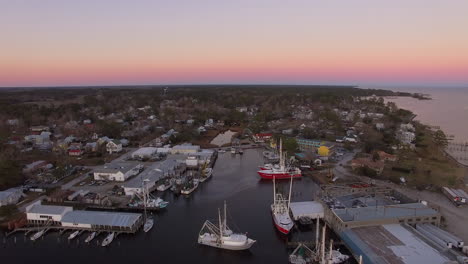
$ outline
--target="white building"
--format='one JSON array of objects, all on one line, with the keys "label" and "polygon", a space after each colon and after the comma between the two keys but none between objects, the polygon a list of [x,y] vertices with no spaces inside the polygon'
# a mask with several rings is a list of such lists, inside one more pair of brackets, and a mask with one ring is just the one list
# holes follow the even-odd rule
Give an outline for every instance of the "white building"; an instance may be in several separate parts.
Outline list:
[{"label": "white building", "polygon": [[177,145],[172,148],[171,150],[171,154],[184,154],[197,153],[199,150],[200,152],[200,146],[189,144],[180,144],[182,145]]},{"label": "white building", "polygon": [[414,141],[416,137],[415,133],[407,131],[403,131],[401,130],[397,132],[397,139],[402,143],[406,144],[410,144]]},{"label": "white building", "polygon": [[73,209],[72,207],[64,206],[60,206],[42,205],[40,200],[26,207],[26,211],[27,219],[29,223],[44,223],[48,222],[55,223],[59,223],[67,212],[71,212]]},{"label": "white building", "polygon": [[3,206],[17,204],[23,195],[23,191],[21,189],[17,188],[11,188],[11,189],[0,191],[0,206]]},{"label": "white building", "polygon": [[137,213],[115,212],[93,211],[87,211],[77,210],[75,211],[67,212],[63,217],[61,221],[61,225],[65,227],[88,229],[130,230],[134,230],[138,227],[141,220],[142,215]]},{"label": "white building", "polygon": [[131,156],[134,159],[148,159],[153,157],[157,152],[158,148],[154,147],[145,147],[141,148],[132,153]]},{"label": "white building", "polygon": [[130,163],[112,163],[104,165],[104,167],[99,169],[95,169],[93,173],[95,180],[101,180],[118,181],[122,182],[127,180],[129,178],[138,174],[142,168],[142,165],[137,165]]},{"label": "white building", "polygon": [[118,140],[110,140],[106,145],[106,149],[110,154],[115,153],[121,152],[122,150],[122,143]]}]

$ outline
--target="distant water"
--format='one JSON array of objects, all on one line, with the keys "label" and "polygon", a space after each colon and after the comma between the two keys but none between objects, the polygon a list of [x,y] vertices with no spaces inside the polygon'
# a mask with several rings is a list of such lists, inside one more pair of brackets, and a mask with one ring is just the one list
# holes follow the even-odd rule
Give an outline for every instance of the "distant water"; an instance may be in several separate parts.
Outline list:
[{"label": "distant water", "polygon": [[401,97],[386,99],[389,101],[395,102],[399,108],[410,110],[417,115],[416,120],[420,121],[424,124],[438,126],[448,135],[454,135],[454,142],[468,142],[468,88],[444,88],[387,88],[395,91],[408,92],[414,92],[426,94],[430,94],[432,100],[422,100],[406,97]]}]

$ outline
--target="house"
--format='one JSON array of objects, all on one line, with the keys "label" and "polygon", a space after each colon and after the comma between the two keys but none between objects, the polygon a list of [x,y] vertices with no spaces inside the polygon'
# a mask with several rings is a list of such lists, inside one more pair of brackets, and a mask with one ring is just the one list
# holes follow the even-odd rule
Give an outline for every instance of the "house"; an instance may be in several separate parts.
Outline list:
[{"label": "house", "polygon": [[376,123],[375,126],[377,130],[381,131],[385,128],[384,123]]},{"label": "house", "polygon": [[207,119],[205,122],[205,127],[211,127],[215,124],[214,123],[213,119]]},{"label": "house", "polygon": [[68,155],[71,156],[77,157],[83,155],[84,153],[84,152],[80,146],[76,145],[72,145],[68,150]]},{"label": "house", "polygon": [[93,122],[89,119],[85,119],[84,121],[83,119],[83,124],[86,124],[84,125],[89,124],[90,124]]},{"label": "house", "polygon": [[407,131],[414,132],[415,130],[414,126],[410,123],[406,123],[408,124],[400,124],[400,129],[404,131]]},{"label": "house", "polygon": [[122,163],[112,163],[106,164],[101,168],[94,170],[93,175],[95,180],[101,180],[118,181],[122,182],[133,176],[138,175],[143,166],[138,164],[121,162]]},{"label": "house", "polygon": [[22,172],[26,174],[28,173],[32,173],[38,170],[45,168],[48,164],[48,162],[43,160],[39,160],[31,163],[27,165],[23,168]]},{"label": "house", "polygon": [[377,153],[379,157],[380,160],[385,161],[389,161],[393,162],[397,161],[397,156],[395,155],[390,154],[383,151],[377,151]]},{"label": "house", "polygon": [[373,170],[378,174],[380,174],[383,170],[384,166],[384,162],[380,161],[374,161],[368,158],[359,158],[351,161],[351,166],[353,170],[364,167],[367,167]]},{"label": "house", "polygon": [[206,131],[205,127],[201,126],[198,128],[197,127],[197,132],[200,134],[206,132]]},{"label": "house", "polygon": [[84,146],[85,150],[85,151],[90,152],[97,152],[98,150],[98,143],[96,142],[88,142],[87,144],[86,142],[85,148]]},{"label": "house", "polygon": [[131,155],[132,159],[149,159],[156,155],[158,149],[155,147],[144,147],[134,151]]},{"label": "house", "polygon": [[0,206],[12,205],[17,204],[23,195],[24,195],[22,189],[18,188],[10,188],[10,189],[2,191],[0,191]]},{"label": "house", "polygon": [[396,134],[396,137],[401,143],[406,144],[410,144],[414,141],[416,137],[415,133],[408,131],[399,130]]},{"label": "house", "polygon": [[108,153],[112,154],[113,153],[118,153],[122,151],[122,143],[118,140],[110,140],[106,145],[106,149]]},{"label": "house", "polygon": [[248,110],[248,108],[246,107],[236,107],[236,110],[239,112],[244,113],[242,112],[247,112]]},{"label": "house", "polygon": [[17,119],[10,119],[6,121],[7,124],[11,126],[17,126],[19,124],[19,120]]},{"label": "house", "polygon": [[273,136],[273,134],[271,133],[257,133],[253,135],[253,138],[254,142],[258,143],[262,143],[270,140]]},{"label": "house", "polygon": [[287,135],[292,135],[293,133],[293,129],[289,128],[291,129],[288,129],[282,130],[282,134]]}]

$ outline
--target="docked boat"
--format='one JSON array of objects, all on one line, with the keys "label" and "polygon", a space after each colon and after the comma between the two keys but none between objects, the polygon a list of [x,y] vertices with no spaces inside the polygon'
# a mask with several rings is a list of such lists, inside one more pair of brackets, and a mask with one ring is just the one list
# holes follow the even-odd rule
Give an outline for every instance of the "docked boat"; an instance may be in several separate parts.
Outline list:
[{"label": "docked boat", "polygon": [[236,149],[233,147],[232,146],[230,150],[231,154],[236,154]]},{"label": "docked boat", "polygon": [[96,232],[92,232],[92,234],[91,232],[85,240],[86,243],[88,243],[92,241],[96,236],[97,233]]},{"label": "docked boat", "polygon": [[277,193],[276,188],[275,179],[273,179],[274,199],[273,204],[271,204],[271,210],[274,223],[277,230],[284,234],[289,234],[294,225],[293,221],[289,214],[289,209],[291,197],[292,187],[292,177],[291,180],[289,192],[289,198],[284,197],[283,193]]},{"label": "docked boat", "polygon": [[213,169],[208,167],[209,168],[205,168],[202,173],[202,177],[200,178],[200,182],[204,182],[205,181],[212,176]]},{"label": "docked boat", "polygon": [[279,165],[277,164],[267,163],[262,166],[258,166],[260,167],[260,170],[266,170],[279,169]]},{"label": "docked boat", "polygon": [[238,152],[241,156],[244,152],[242,148],[239,148],[238,151]]},{"label": "docked boat", "polygon": [[101,245],[104,247],[108,246],[113,240],[115,237],[115,233],[113,232],[111,233],[109,233],[109,234],[103,241]]},{"label": "docked boat", "polygon": [[162,184],[160,184],[157,188],[157,190],[162,192],[167,190],[173,186],[173,181],[169,180],[171,179],[167,179],[163,181]]},{"label": "docked boat", "polygon": [[180,192],[183,194],[187,195],[192,193],[198,186],[198,183],[193,181],[194,180],[191,180],[185,184],[182,188]]},{"label": "docked boat", "polygon": [[343,254],[338,250],[332,250],[331,255],[331,263],[334,264],[338,264],[343,263],[349,259],[350,257],[350,256]]},{"label": "docked boat", "polygon": [[302,243],[300,243],[296,249],[289,255],[289,262],[292,264],[309,264],[316,263],[315,258],[316,260],[316,256],[315,252],[308,247]]},{"label": "docked boat", "polygon": [[282,151],[282,141],[280,140],[279,150],[280,154],[280,159],[278,167],[273,166],[270,166],[263,168],[257,172],[262,179],[282,179],[297,178],[302,176],[302,173],[300,169],[295,167],[286,166],[285,163],[285,156],[283,152]]},{"label": "docked boat", "polygon": [[42,230],[41,230],[36,233],[30,237],[31,241],[34,241],[41,237],[43,234],[44,236],[45,230],[46,229]]},{"label": "docked boat", "polygon": [[148,217],[145,222],[143,228],[143,229],[145,233],[149,232],[152,228],[154,224],[154,219],[150,217]]},{"label": "docked boat", "polygon": [[248,238],[246,234],[235,233],[228,227],[226,217],[226,203],[224,203],[224,216],[223,218],[220,211],[218,208],[219,220],[218,226],[207,220],[202,227],[199,233],[198,242],[200,244],[223,249],[232,250],[245,250],[250,248],[256,241],[252,239]]},{"label": "docked boat", "polygon": [[72,240],[77,237],[80,233],[80,231],[78,230],[69,235],[68,240]]},{"label": "docked boat", "polygon": [[218,152],[219,153],[224,153],[227,151],[223,149],[219,149]]}]

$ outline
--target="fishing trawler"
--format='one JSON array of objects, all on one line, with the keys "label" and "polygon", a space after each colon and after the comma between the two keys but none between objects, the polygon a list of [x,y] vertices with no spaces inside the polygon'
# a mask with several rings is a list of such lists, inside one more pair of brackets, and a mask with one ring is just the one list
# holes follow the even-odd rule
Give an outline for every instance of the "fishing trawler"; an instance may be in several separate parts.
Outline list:
[{"label": "fishing trawler", "polygon": [[167,178],[161,182],[163,183],[161,184],[157,187],[157,190],[162,192],[167,190],[173,186],[173,180],[172,180],[168,178]]},{"label": "fishing trawler", "polygon": [[146,184],[148,181],[146,178],[143,182],[143,189],[144,213],[144,217],[145,221],[143,229],[145,233],[146,233],[151,230],[154,224],[154,220],[150,217],[147,216],[147,208],[149,197],[149,192]]},{"label": "fishing trawler", "polygon": [[289,214],[289,210],[292,190],[292,177],[289,190],[289,198],[285,198],[281,193],[276,193],[276,188],[275,179],[273,179],[274,201],[271,205],[271,210],[274,223],[277,230],[284,234],[288,235],[294,224]]},{"label": "fishing trawler", "polygon": [[202,176],[199,180],[200,182],[204,182],[205,181],[212,176],[213,169],[208,167],[203,170]]},{"label": "fishing trawler", "polygon": [[280,154],[280,158],[278,167],[273,166],[269,166],[269,168],[263,168],[263,167],[257,172],[262,179],[285,179],[301,177],[302,173],[300,169],[296,167],[286,166],[285,161],[285,153],[282,152],[282,141],[280,140],[279,150]]},{"label": "fishing trawler", "polygon": [[194,180],[189,180],[182,188],[180,192],[183,194],[188,195],[192,193],[198,186],[198,182],[192,181]]},{"label": "fishing trawler", "polygon": [[108,246],[113,240],[115,237],[115,233],[113,232],[111,233],[109,233],[109,234],[103,241],[101,245],[104,247]]},{"label": "fishing trawler", "polygon": [[202,227],[199,233],[198,242],[200,244],[209,246],[219,248],[230,250],[245,250],[250,248],[256,241],[252,239],[248,238],[246,234],[235,233],[228,227],[226,217],[226,201],[224,204],[224,217],[221,216],[221,212],[218,208],[219,220],[218,226],[207,220]]}]

